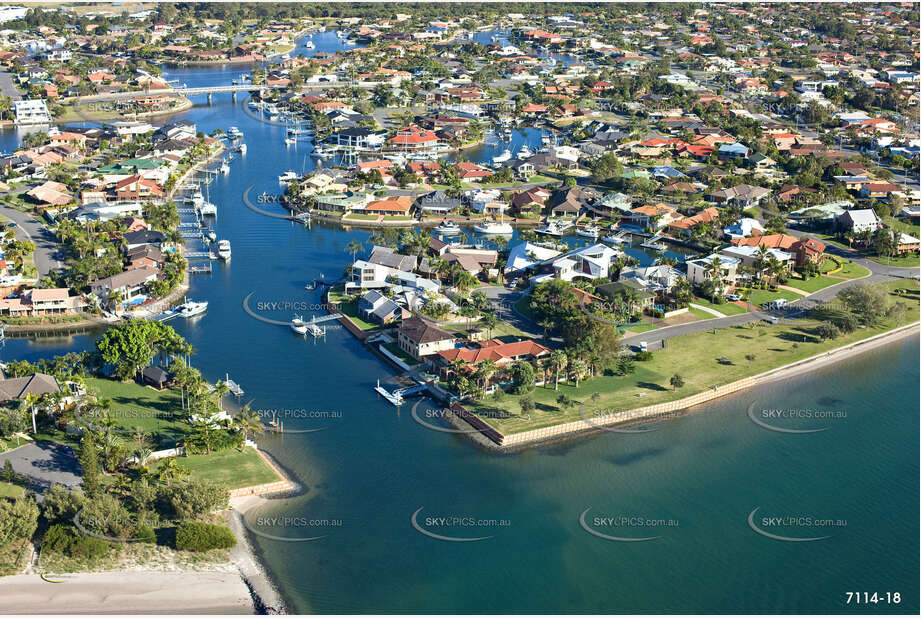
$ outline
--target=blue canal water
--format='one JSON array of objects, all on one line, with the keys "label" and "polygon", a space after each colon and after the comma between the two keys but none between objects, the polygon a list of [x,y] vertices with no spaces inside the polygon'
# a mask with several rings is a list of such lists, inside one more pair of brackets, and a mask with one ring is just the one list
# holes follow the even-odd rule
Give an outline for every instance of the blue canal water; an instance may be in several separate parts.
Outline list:
[{"label": "blue canal water", "polygon": [[[632,434],[604,433],[506,455],[489,452],[462,436],[432,430],[413,420],[411,404],[396,409],[372,392],[378,378],[392,384],[392,370],[344,331],[332,326],[323,340],[296,338],[288,328],[255,320],[241,308],[244,297],[265,316],[285,321],[295,312],[318,315],[319,293],[304,290],[307,280],[339,277],[350,259],[345,246],[352,239],[367,240],[368,231],[303,226],[261,215],[245,207],[241,194],[278,193],[277,175],[285,169],[312,169],[301,149],[283,147],[284,129],[259,122],[223,94],[182,114],[205,131],[237,125],[250,150],[208,188],[220,211],[213,228],[232,243],[233,259],[209,276],[193,276],[189,297],[209,301],[208,313],[195,320],[171,323],[197,349],[192,362],[212,381],[228,375],[241,384],[254,409],[277,411],[289,433],[259,438],[261,445],[309,490],[302,496],[276,501],[247,517],[252,527],[290,540],[253,539],[293,611],[327,613],[710,613],[866,613],[866,606],[846,605],[846,592],[900,593],[901,604],[874,604],[871,612],[918,613],[918,492],[919,372],[917,336],[781,383],[767,385],[699,407],[684,416],[650,426],[656,431]],[[840,411],[845,416],[824,421],[828,431],[797,435],[773,432],[753,423],[746,412],[753,403],[759,408]],[[40,341],[7,340],[1,359],[44,357],[92,345],[92,334]],[[788,537],[819,536],[801,518],[833,519],[837,526],[820,528],[826,539],[812,542],[783,542],[755,533],[747,519],[756,508],[755,525],[767,526],[762,517],[792,517],[795,524],[769,531]],[[228,82],[240,69],[178,69],[169,76],[190,83]],[[586,527],[613,537],[659,537],[641,542],[613,541],[591,534],[578,521],[587,508]],[[436,539],[414,528],[410,518],[416,513],[421,530],[455,538],[490,538],[460,542]],[[288,518],[286,525],[261,528],[268,517]],[[422,402],[420,414],[435,404]]]}]

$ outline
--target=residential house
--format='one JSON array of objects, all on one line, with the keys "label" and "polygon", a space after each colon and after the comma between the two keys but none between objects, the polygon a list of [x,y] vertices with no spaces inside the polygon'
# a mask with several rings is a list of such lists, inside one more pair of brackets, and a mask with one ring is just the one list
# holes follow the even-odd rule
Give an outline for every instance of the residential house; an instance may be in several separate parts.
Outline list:
[{"label": "residential house", "polygon": [[865,232],[874,232],[881,227],[882,223],[879,217],[875,211],[871,209],[847,210],[836,219],[836,223],[839,228],[855,234],[859,234]]},{"label": "residential house", "polygon": [[[738,258],[719,254],[712,254],[708,256],[687,261],[688,279],[695,284],[701,284],[716,277],[720,283],[719,288],[721,294],[729,286],[735,283],[738,275],[737,270],[742,261]],[[716,259],[719,264],[719,272],[718,277],[714,272],[712,266]]]},{"label": "residential house", "polygon": [[821,264],[824,259],[825,244],[817,240],[806,237],[799,238],[783,234],[769,234],[771,235],[754,236],[747,238],[738,238],[731,241],[734,246],[751,246],[755,247],[762,246],[769,248],[779,249],[788,253],[792,253],[796,258],[795,262],[796,266],[802,266],[808,263]]},{"label": "residential house", "polygon": [[377,291],[373,290],[367,293],[359,299],[358,306],[359,314],[367,321],[384,325],[401,320],[405,317],[409,317],[411,313],[393,301]]},{"label": "residential house", "polygon": [[151,268],[139,268],[120,273],[101,279],[89,282],[91,293],[97,298],[105,302],[109,302],[117,295],[120,303],[127,303],[146,296],[146,286],[158,278],[159,270]]},{"label": "residential house", "polygon": [[455,347],[456,339],[453,334],[420,317],[413,316],[403,320],[398,330],[398,345],[403,351],[417,359],[421,359]]}]

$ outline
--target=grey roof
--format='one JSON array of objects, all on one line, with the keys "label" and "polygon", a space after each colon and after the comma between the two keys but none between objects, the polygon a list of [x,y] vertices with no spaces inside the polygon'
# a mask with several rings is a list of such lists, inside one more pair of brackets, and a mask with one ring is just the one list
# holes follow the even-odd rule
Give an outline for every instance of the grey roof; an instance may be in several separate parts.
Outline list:
[{"label": "grey roof", "polygon": [[56,392],[61,389],[58,382],[53,376],[42,373],[36,373],[27,377],[11,378],[0,380],[0,401],[6,401],[18,399],[23,399],[27,394],[41,395]]},{"label": "grey roof", "polygon": [[377,245],[373,247],[370,257],[366,260],[371,263],[389,267],[398,270],[410,272],[414,270],[418,259],[414,256],[409,256],[397,253],[394,249]]}]

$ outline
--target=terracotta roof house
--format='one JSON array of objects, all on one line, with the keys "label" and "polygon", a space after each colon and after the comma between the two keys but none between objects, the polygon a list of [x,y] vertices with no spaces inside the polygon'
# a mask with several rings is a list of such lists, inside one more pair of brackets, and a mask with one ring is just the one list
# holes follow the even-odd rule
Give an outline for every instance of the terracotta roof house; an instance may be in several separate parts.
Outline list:
[{"label": "terracotta roof house", "polygon": [[807,237],[799,238],[783,234],[771,234],[746,238],[732,239],[732,244],[739,246],[764,246],[768,248],[779,249],[793,254],[796,258],[796,265],[801,266],[808,262],[821,263],[824,258],[825,244],[817,240]]},{"label": "terracotta roof house", "polygon": [[676,235],[683,236],[691,236],[694,228],[705,223],[717,223],[719,216],[719,210],[714,207],[709,207],[694,215],[668,224],[668,231]]},{"label": "terracotta roof house", "polygon": [[398,331],[398,345],[405,352],[418,359],[446,350],[453,348],[456,340],[453,334],[424,319],[416,316],[404,319]]}]

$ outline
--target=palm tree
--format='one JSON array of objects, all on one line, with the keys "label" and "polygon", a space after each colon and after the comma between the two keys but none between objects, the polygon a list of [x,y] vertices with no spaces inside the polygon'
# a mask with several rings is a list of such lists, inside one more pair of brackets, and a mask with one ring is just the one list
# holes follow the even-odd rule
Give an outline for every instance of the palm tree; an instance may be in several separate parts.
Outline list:
[{"label": "palm tree", "polygon": [[[244,437],[248,439],[252,435],[259,435],[265,432],[265,426],[259,414],[251,409],[248,403],[241,410],[237,422],[240,428],[244,432]],[[245,450],[245,442],[240,450]]]},{"label": "palm tree", "polygon": [[568,356],[563,350],[556,350],[551,355],[550,359],[555,372],[555,386],[554,390],[558,390],[560,371],[566,367],[568,362]]},{"label": "palm tree", "polygon": [[179,464],[177,458],[171,457],[164,460],[157,471],[157,478],[158,482],[171,486],[172,482],[190,474],[189,470]]},{"label": "palm tree", "polygon": [[497,325],[499,321],[498,317],[491,311],[484,311],[482,315],[480,322],[483,327],[487,329],[488,336],[491,340],[493,330]]},{"label": "palm tree", "polygon": [[722,263],[720,259],[714,256],[712,260],[708,265],[707,272],[717,285],[714,285],[711,302],[715,303],[716,296],[720,291],[722,287]]},{"label": "palm tree", "polygon": [[353,263],[355,261],[355,257],[357,253],[364,251],[364,246],[360,241],[356,240],[352,240],[346,245],[345,250],[351,254]]},{"label": "palm tree", "polygon": [[497,373],[498,368],[493,360],[487,359],[480,363],[477,369],[476,375],[477,379],[482,379],[482,388],[486,390],[490,378]]},{"label": "palm tree", "polygon": [[576,358],[569,362],[569,371],[575,381],[575,387],[578,388],[580,379],[581,379],[587,374],[587,368],[586,364],[582,359]]},{"label": "palm tree", "polygon": [[762,275],[766,264],[773,255],[765,244],[760,244],[755,255],[754,266],[758,273],[759,279]]}]

